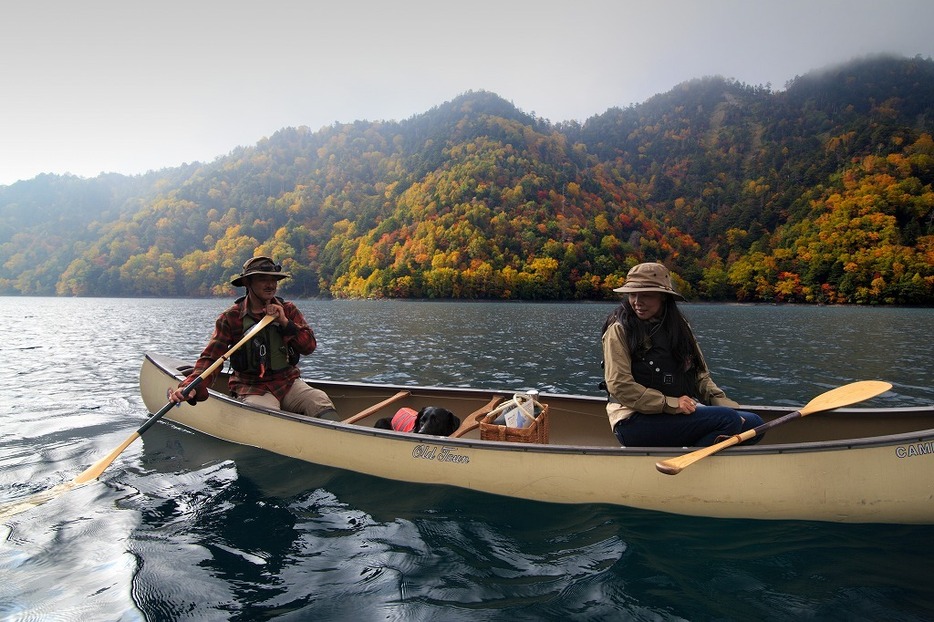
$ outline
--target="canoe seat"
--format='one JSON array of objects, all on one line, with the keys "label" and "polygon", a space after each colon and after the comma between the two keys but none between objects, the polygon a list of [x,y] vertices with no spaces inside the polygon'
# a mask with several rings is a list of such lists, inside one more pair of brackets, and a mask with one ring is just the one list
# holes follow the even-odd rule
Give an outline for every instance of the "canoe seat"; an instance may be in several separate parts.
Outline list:
[{"label": "canoe seat", "polygon": [[481,419],[495,408],[504,398],[501,396],[494,396],[489,403],[465,417],[458,429],[453,432],[450,437],[455,438],[460,437],[470,432],[479,427]]},{"label": "canoe seat", "polygon": [[349,424],[354,424],[366,418],[374,413],[391,404],[411,395],[411,391],[405,390],[397,393],[372,406],[367,408],[362,411],[343,420],[342,423]]}]

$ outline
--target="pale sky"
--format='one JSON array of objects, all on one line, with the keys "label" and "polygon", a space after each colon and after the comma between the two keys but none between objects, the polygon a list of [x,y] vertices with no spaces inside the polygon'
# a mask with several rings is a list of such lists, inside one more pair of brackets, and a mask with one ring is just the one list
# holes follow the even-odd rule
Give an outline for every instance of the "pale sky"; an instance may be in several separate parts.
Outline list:
[{"label": "pale sky", "polygon": [[93,177],[102,172],[136,174],[196,161],[210,162],[240,146],[252,145],[284,127],[309,126],[313,131],[336,122],[404,120],[471,90],[492,91],[527,112],[552,121],[585,120],[612,107],[638,104],[687,80],[716,75],[779,90],[797,75],[878,53],[934,57],[934,1],[928,0],[531,0],[399,0],[265,1],[224,0],[10,0],[0,6],[0,186],[48,172]]}]

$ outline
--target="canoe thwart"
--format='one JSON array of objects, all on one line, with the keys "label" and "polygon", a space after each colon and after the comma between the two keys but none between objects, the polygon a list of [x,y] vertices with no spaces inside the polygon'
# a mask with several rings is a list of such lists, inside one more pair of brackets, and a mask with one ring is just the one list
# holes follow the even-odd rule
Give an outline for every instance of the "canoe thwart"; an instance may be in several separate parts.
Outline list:
[{"label": "canoe thwart", "polygon": [[411,391],[406,390],[398,392],[392,396],[376,404],[365,409],[354,415],[343,420],[342,422],[346,424],[354,424],[366,418],[385,407],[402,399],[411,395]]},{"label": "canoe thwart", "polygon": [[489,403],[465,417],[458,429],[453,432],[450,437],[455,438],[460,437],[470,432],[479,427],[481,419],[491,412],[504,398],[501,396],[494,396]]}]

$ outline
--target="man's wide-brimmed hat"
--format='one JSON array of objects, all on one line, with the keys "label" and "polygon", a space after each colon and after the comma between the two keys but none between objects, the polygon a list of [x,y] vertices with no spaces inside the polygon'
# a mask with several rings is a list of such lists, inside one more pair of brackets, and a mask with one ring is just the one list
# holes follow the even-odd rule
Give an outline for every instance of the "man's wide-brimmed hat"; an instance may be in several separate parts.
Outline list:
[{"label": "man's wide-brimmed hat", "polygon": [[683,301],[684,297],[674,290],[672,286],[670,272],[664,265],[657,263],[641,263],[630,269],[624,285],[613,290],[614,292],[625,293],[656,292],[673,295],[675,299]]},{"label": "man's wide-brimmed hat", "polygon": [[272,259],[266,256],[258,256],[250,259],[245,262],[241,273],[230,282],[234,287],[245,286],[244,278],[255,275],[267,275],[276,277],[279,280],[290,277],[290,274],[282,272],[282,265],[274,263]]}]

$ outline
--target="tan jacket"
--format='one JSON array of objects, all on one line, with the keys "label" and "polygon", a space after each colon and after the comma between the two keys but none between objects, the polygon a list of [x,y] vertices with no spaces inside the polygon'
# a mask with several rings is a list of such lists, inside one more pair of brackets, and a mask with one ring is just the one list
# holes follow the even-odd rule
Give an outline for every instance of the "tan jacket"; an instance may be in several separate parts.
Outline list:
[{"label": "tan jacket", "polygon": [[[677,414],[679,397],[664,396],[660,391],[638,384],[633,378],[631,368],[631,355],[627,345],[624,327],[618,322],[614,322],[605,332],[602,339],[604,366],[604,376],[610,398],[607,409],[611,430],[620,421],[628,418],[635,412],[650,414]],[[738,403],[728,398],[723,390],[714,383],[704,361],[704,370],[697,375],[697,395],[703,404],[720,406],[739,407]]]}]

